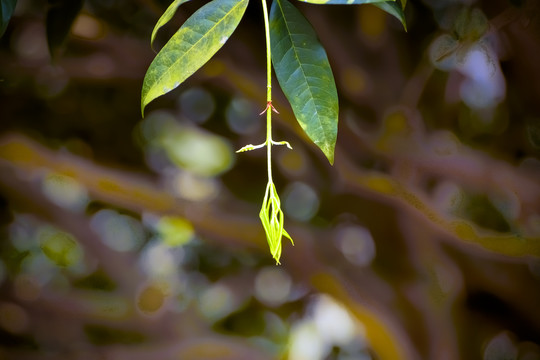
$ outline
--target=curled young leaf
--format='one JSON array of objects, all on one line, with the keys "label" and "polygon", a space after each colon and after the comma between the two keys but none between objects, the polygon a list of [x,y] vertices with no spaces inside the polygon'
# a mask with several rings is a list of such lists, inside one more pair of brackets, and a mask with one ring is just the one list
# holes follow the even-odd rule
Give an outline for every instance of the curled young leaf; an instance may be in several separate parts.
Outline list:
[{"label": "curled young leaf", "polygon": [[279,259],[280,259],[282,247],[281,242],[283,236],[287,237],[294,246],[293,240],[284,228],[284,216],[281,207],[280,200],[273,182],[269,181],[267,185],[265,194],[261,210],[259,214],[266,236],[271,253],[277,264],[280,264]]}]

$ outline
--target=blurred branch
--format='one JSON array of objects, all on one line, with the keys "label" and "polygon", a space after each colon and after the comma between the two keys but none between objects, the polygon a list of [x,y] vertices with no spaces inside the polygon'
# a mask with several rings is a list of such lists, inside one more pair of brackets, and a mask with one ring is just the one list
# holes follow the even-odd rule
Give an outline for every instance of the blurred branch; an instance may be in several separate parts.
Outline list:
[{"label": "blurred branch", "polygon": [[[39,204],[46,209],[38,211],[42,216],[48,213],[50,202],[36,191],[29,191],[28,180],[33,179],[45,169],[73,177],[88,189],[93,198],[138,212],[149,211],[161,213],[175,213],[187,217],[187,205],[171,197],[169,193],[157,189],[158,185],[141,175],[130,175],[103,168],[90,162],[65,153],[56,153],[20,135],[11,135],[0,140],[0,167],[4,169],[0,178],[0,184],[9,200],[14,200],[14,209],[26,206],[39,209]],[[191,213],[198,213],[196,217],[188,216],[198,232],[229,242],[233,240],[246,246],[254,246],[253,241],[265,238],[259,226],[247,217],[243,218],[217,209],[193,210],[193,203],[189,208]],[[316,235],[297,228],[292,228],[299,243],[289,259],[283,263],[290,264],[292,272],[305,284],[313,284],[319,291],[328,292],[347,305],[355,303],[350,296],[341,291],[337,291],[316,279],[312,282],[312,275],[329,271],[332,265],[324,265],[318,261],[311,244]],[[385,339],[390,339],[400,349],[408,349],[400,358],[413,359],[408,355],[412,348],[405,336],[396,334],[402,334],[397,321],[379,320],[377,315],[370,315],[374,305],[380,309],[377,313],[391,313],[382,300],[373,302],[367,309],[358,302],[353,308],[356,315],[365,320],[375,328],[373,335],[375,341],[381,335]],[[56,215],[53,219],[79,237],[85,235],[80,233],[80,223],[74,221],[66,210],[54,208]],[[376,341],[373,345],[375,350],[383,355],[388,354],[388,346]],[[108,270],[116,274],[125,272],[114,267]],[[376,294],[366,293],[361,296],[366,299],[373,298]],[[119,264],[116,260],[110,261],[104,260],[108,263]],[[378,283],[374,274],[371,281]],[[83,239],[85,246],[92,245]],[[105,255],[104,259],[111,259],[110,255]],[[18,179],[28,179],[22,182]],[[264,248],[265,244],[258,242]],[[297,268],[294,264],[302,265]]]},{"label": "blurred branch", "polygon": [[[405,163],[419,173],[426,175],[436,175],[483,191],[488,190],[501,193],[510,192],[516,195],[523,205],[522,210],[526,215],[536,213],[540,199],[540,183],[527,174],[506,163],[494,159],[478,151],[473,150],[457,142],[452,144],[455,148],[451,154],[438,155],[435,148],[424,151],[413,151],[417,147],[430,147],[429,135],[419,133],[409,137],[396,134],[399,139],[394,147],[390,146],[384,152],[377,147],[377,142],[382,138],[369,135],[353,125],[354,132],[361,141],[361,145],[372,154],[399,163]],[[409,188],[387,175],[380,173],[363,171],[353,164],[350,153],[344,150],[344,146],[338,140],[335,167],[347,188],[369,193],[394,204],[406,205],[407,209],[423,216],[426,221],[444,233],[461,242],[476,244],[489,251],[515,257],[540,256],[540,238],[536,233],[531,237],[526,237],[519,234],[502,234],[481,230],[467,221],[443,215],[436,211],[420,193]],[[231,84],[231,88],[238,88],[247,96],[257,102],[260,87],[249,77],[244,75],[232,64],[227,63],[225,72],[215,72],[214,76],[218,75]],[[294,116],[288,106],[282,105],[278,100],[281,124],[305,140],[305,135],[299,126],[292,126]],[[432,135],[432,144],[436,137]]]},{"label": "blurred branch", "polygon": [[[450,235],[456,240],[477,245],[485,250],[512,257],[525,257],[529,256],[540,257],[540,238],[525,238],[516,234],[503,234],[479,229],[468,221],[446,217],[431,207],[421,194],[407,188],[390,177],[376,172],[366,173],[360,171],[351,166],[346,165],[337,167],[346,186],[351,189],[355,189],[374,193],[393,203],[398,203],[417,215],[422,216],[433,228]],[[346,163],[345,155],[341,155],[341,162]]]},{"label": "blurred branch", "polygon": [[[145,360],[149,359],[172,360],[176,359],[189,360],[207,359],[234,360],[244,359],[257,360],[268,360],[272,358],[258,350],[246,341],[242,341],[228,337],[214,335],[171,342],[139,345],[134,344],[128,345],[121,345],[101,346],[99,352],[101,359],[112,360]],[[0,353],[8,359],[29,360],[43,360],[45,355],[31,351],[2,349]],[[63,359],[70,360],[81,360],[88,359],[88,355],[82,348],[68,353],[55,354]]]},{"label": "blurred branch", "polygon": [[[215,208],[194,208],[194,203],[187,209],[188,205],[171,197],[169,193],[159,190],[158,183],[145,176],[110,170],[69,154],[54,152],[20,135],[9,135],[0,140],[0,165],[3,169],[0,184],[9,199],[14,201],[14,207],[35,211],[72,232],[90,249],[95,248],[97,243],[87,225],[70,212],[54,206],[38,190],[34,190],[28,182],[36,184],[35,179],[44,171],[54,171],[74,178],[87,188],[93,198],[138,212],[174,213],[190,218],[199,232],[211,238],[252,247],[257,243],[264,249],[264,244],[258,240],[264,237],[255,219],[232,214]],[[346,191],[357,191],[408,210],[417,217],[431,224],[434,230],[441,231],[465,242],[471,242],[485,249],[510,256],[540,256],[540,243],[538,239],[525,239],[510,234],[504,235],[496,234],[480,235],[471,224],[461,220],[448,220],[427,205],[420,195],[406,188],[388,176],[380,173],[367,173],[356,169],[344,155],[340,154],[336,167]],[[318,261],[312,246],[314,239],[325,234],[316,234],[296,227],[291,230],[298,240],[296,248],[284,263],[289,268],[305,283],[311,284],[320,291],[330,294],[348,306],[359,319],[369,325],[368,335],[373,347],[383,358],[394,359],[393,353],[409,354],[413,351],[397,322],[381,318],[373,313],[393,313],[381,310],[388,306],[383,295],[376,292],[365,293],[353,298],[338,284],[347,283],[346,277],[341,279],[322,279],[318,274],[328,273],[333,265]],[[120,276],[118,282],[131,284],[130,294],[138,280],[122,278],[125,269],[133,266],[124,264],[117,254],[106,254],[106,250],[98,248],[93,255],[102,259],[115,259],[102,262],[112,276]],[[378,283],[377,276],[365,270],[366,281]],[[396,348],[381,345],[391,338]],[[362,304],[367,298],[373,303],[366,308]],[[403,359],[415,358],[404,354]],[[378,286],[368,286],[373,291]],[[296,261],[303,266],[293,265]]]},{"label": "blurred branch", "polygon": [[[29,139],[20,135],[7,135],[0,140],[0,162],[2,167],[16,171],[15,176],[27,180],[36,179],[43,171],[54,172],[74,178],[88,190],[94,199],[125,208],[139,213],[152,212],[159,214],[175,213],[185,217],[191,221],[203,235],[209,233],[233,243],[240,243],[246,246],[253,246],[259,235],[263,235],[262,230],[255,221],[246,220],[225,212],[219,213],[207,206],[187,203],[179,201],[169,193],[158,189],[162,186],[150,177],[140,174],[127,174],[123,172],[104,168],[89,161],[64,152],[56,153]],[[18,180],[8,176],[5,170],[0,180],[13,189],[20,188]],[[42,213],[51,213],[46,208]]]}]

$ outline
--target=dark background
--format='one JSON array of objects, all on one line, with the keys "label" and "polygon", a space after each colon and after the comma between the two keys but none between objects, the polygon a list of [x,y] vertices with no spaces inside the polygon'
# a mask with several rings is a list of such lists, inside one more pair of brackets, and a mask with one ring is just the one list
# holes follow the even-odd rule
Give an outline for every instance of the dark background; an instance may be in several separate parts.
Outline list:
[{"label": "dark background", "polygon": [[[340,122],[334,167],[303,134],[278,86],[274,86],[274,104],[281,113],[274,117],[274,139],[289,141],[295,150],[274,147],[274,175],[294,247],[284,238],[281,266],[274,266],[258,217],[266,182],[265,150],[234,154],[235,149],[264,139],[264,119],[257,114],[265,107],[265,50],[261,3],[252,0],[238,29],[216,57],[174,91],[148,105],[144,120],[140,114],[140,92],[145,71],[155,55],[149,41],[153,26],[169,2],[146,0],[86,0],[65,40],[61,20],[52,21],[47,1],[20,0],[0,45],[0,359],[521,359],[540,359],[540,9],[537,1],[408,1],[406,9],[407,33],[398,21],[372,6],[322,6],[294,2],[315,27],[331,61],[340,99]],[[173,20],[159,32],[155,46],[159,49],[201,2],[193,1],[181,6]],[[46,21],[59,24],[47,40]]]}]

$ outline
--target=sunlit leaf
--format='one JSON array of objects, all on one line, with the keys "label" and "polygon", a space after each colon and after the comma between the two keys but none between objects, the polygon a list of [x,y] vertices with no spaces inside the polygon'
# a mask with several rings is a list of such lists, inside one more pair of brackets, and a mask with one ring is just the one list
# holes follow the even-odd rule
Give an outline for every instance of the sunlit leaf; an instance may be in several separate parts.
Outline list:
[{"label": "sunlit leaf", "polygon": [[50,7],[47,13],[46,22],[46,31],[49,50],[52,56],[55,56],[57,52],[62,46],[70,31],[72,24],[83,6],[84,0],[49,0]]},{"label": "sunlit leaf", "polygon": [[147,104],[156,98],[169,92],[174,89],[201,67],[222,47],[236,28],[243,15],[249,0],[214,0],[204,6],[192,15],[160,51],[151,64],[145,76],[142,90],[141,109],[144,115],[144,109]]},{"label": "sunlit leaf", "polygon": [[314,143],[322,150],[332,165],[334,160],[334,150],[337,136],[338,114],[338,100],[335,82],[326,53],[310,24],[296,8],[286,0],[275,0],[272,5],[270,15],[270,21],[272,60],[277,77],[281,86],[291,105],[297,120],[303,129]]},{"label": "sunlit leaf", "polygon": [[157,33],[159,29],[169,22],[176,12],[176,11],[180,5],[189,1],[191,0],[174,0],[165,11],[159,19],[156,24],[151,35],[151,45],[153,48],[153,44]]},{"label": "sunlit leaf", "polygon": [[10,19],[14,11],[17,1],[18,0],[0,0],[0,37],[2,36],[6,29]]},{"label": "sunlit leaf", "polygon": [[405,30],[407,30],[405,17],[404,10],[403,12],[405,5],[405,1],[402,1],[402,5],[401,6],[398,2],[390,1],[385,1],[387,2],[374,3],[373,5],[379,8],[398,19],[402,24]]}]

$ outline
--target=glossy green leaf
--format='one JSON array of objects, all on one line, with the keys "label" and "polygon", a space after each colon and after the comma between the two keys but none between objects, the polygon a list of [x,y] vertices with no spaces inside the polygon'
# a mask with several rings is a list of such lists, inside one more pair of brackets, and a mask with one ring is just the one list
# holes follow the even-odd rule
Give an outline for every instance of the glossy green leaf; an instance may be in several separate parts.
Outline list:
[{"label": "glossy green leaf", "polygon": [[5,31],[13,13],[17,2],[17,0],[0,0],[0,38],[4,33]]},{"label": "glossy green leaf", "polygon": [[159,19],[156,24],[151,35],[151,45],[153,49],[153,44],[158,31],[158,30],[170,21],[176,12],[176,11],[180,5],[189,1],[191,0],[174,0],[165,11]]},{"label": "glossy green leaf", "polygon": [[298,0],[300,1],[313,4],[326,5],[353,5],[370,4],[374,5],[378,7],[384,11],[397,18],[402,24],[406,30],[405,16],[403,11],[406,4],[406,0],[401,0],[400,4],[395,0],[387,1],[389,0]]},{"label": "glossy green leaf", "polygon": [[48,44],[50,53],[54,57],[62,46],[69,34],[72,25],[84,3],[84,0],[49,0],[49,7],[46,18],[46,31]]},{"label": "glossy green leaf", "polygon": [[298,0],[300,1],[313,4],[328,5],[350,5],[369,4],[388,1],[389,0]]},{"label": "glossy green leaf", "polygon": [[405,5],[406,1],[402,1],[401,6],[398,2],[390,1],[385,1],[387,2],[374,3],[373,5],[379,8],[398,19],[402,24],[405,30],[407,30],[405,17],[404,10],[403,12]]},{"label": "glossy green leaf", "polygon": [[332,165],[334,160],[334,150],[337,136],[338,114],[338,99],[336,87],[332,71],[325,50],[318,40],[313,28],[298,10],[286,0],[274,0],[270,13],[270,24],[272,60],[277,77],[282,89],[290,103],[297,120],[309,137],[323,152]]},{"label": "glossy green leaf", "polygon": [[169,92],[174,89],[201,67],[219,50],[233,33],[241,19],[248,4],[248,0],[213,0],[193,14],[167,43],[157,55],[149,67],[145,76],[142,89],[141,104],[141,110],[144,115],[144,107],[154,99]]}]

